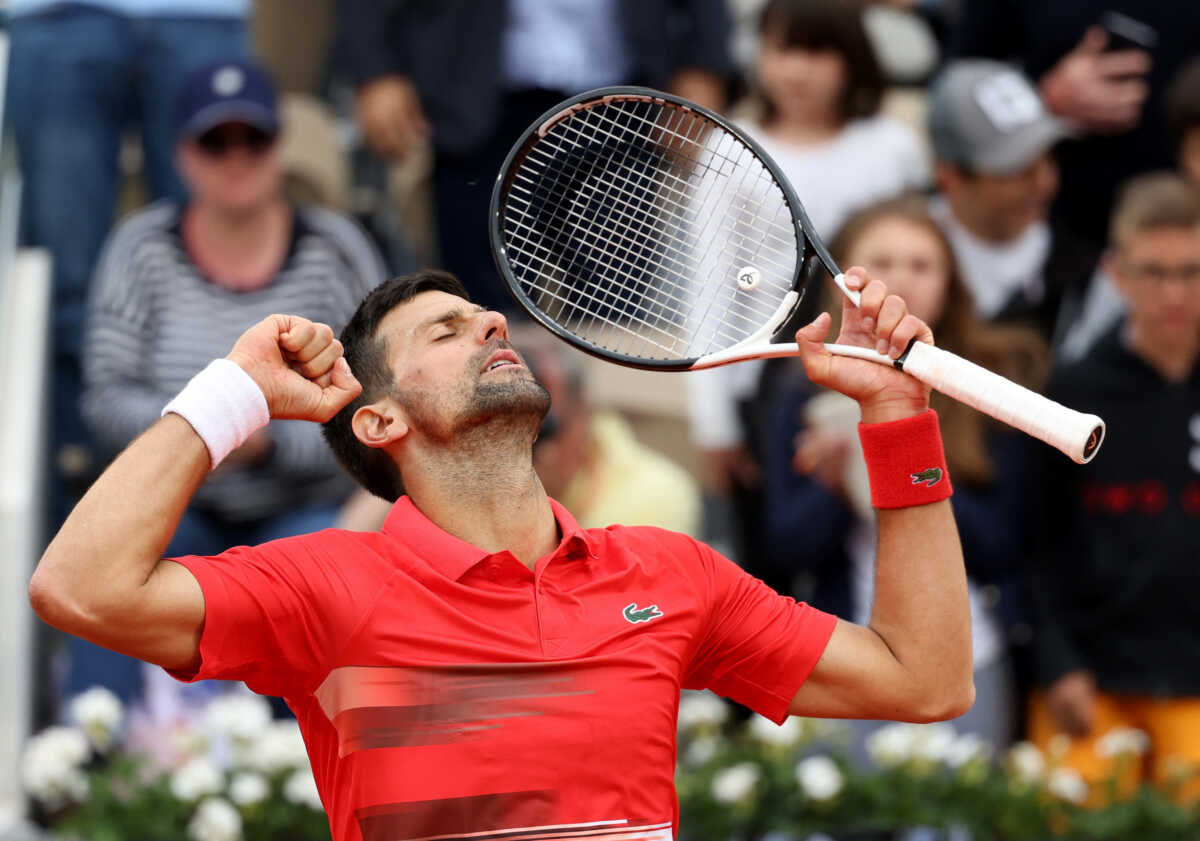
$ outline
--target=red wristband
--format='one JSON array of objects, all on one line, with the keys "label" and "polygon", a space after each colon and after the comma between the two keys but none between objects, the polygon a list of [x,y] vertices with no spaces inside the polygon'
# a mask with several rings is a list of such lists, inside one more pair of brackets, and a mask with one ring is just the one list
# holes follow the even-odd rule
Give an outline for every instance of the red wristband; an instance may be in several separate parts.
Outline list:
[{"label": "red wristband", "polygon": [[875,508],[888,509],[927,504],[948,498],[952,493],[936,412],[931,409],[921,414],[899,420],[872,424],[860,423],[858,428],[870,482],[872,504]]}]

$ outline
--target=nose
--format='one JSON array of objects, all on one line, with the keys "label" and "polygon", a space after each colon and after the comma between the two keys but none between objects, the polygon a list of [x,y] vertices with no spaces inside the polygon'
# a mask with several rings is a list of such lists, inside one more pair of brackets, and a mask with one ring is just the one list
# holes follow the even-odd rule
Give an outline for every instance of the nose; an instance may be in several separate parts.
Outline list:
[{"label": "nose", "polygon": [[476,327],[479,340],[481,344],[495,338],[508,341],[509,335],[506,317],[501,312],[494,310],[487,310],[479,313]]}]

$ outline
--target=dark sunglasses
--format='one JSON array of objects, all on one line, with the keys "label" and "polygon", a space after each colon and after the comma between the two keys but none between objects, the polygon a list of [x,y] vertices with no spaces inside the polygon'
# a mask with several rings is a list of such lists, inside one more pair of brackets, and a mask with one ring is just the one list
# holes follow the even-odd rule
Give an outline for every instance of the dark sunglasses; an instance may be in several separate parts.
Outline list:
[{"label": "dark sunglasses", "polygon": [[202,152],[210,156],[217,157],[227,154],[230,149],[240,146],[256,155],[261,154],[271,147],[276,139],[275,135],[252,126],[226,126],[213,128],[197,137],[195,142]]}]

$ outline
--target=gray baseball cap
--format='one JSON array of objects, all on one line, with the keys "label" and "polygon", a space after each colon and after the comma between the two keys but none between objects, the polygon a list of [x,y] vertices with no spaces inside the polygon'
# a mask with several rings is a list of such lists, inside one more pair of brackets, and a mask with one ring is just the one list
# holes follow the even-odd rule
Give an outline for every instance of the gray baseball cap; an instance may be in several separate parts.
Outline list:
[{"label": "gray baseball cap", "polygon": [[1009,65],[990,60],[972,59],[951,62],[934,81],[929,92],[927,123],[936,160],[958,164],[983,174],[1008,175],[1022,171],[1056,143],[1071,134],[1068,124],[1047,112],[1036,90],[1024,75]]}]

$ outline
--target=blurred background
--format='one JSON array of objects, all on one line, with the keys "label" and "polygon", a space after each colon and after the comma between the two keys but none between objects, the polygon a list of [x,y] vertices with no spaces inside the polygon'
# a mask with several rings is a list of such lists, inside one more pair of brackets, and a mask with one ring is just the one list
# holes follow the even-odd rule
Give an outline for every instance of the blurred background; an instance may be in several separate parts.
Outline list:
[{"label": "blurred background", "polygon": [[[609,84],[642,84],[674,92],[729,117],[776,159],[841,265],[863,265],[901,293],[947,348],[1110,421],[1105,451],[1085,469],[954,404],[939,402],[971,588],[978,703],[956,726],[1001,751],[1027,739],[1090,787],[1112,777],[1163,784],[1200,760],[1200,375],[1200,6],[1188,0],[503,0],[6,0],[0,37],[0,388],[0,710],[0,838],[20,837],[48,818],[23,784],[20,758],[31,734],[70,719],[71,698],[100,685],[123,703],[127,743],[148,746],[231,687],[180,687],[160,672],[52,631],[34,620],[25,592],[34,563],[75,499],[190,377],[264,314],[285,309],[342,326],[361,297],[385,277],[434,266],[458,273],[475,300],[509,313],[515,338],[555,400],[535,453],[544,483],[586,525],[649,523],[705,539],[780,591],[857,622],[869,617],[875,531],[851,404],[813,388],[793,362],[749,363],[687,376],[630,371],[575,353],[522,320],[491,263],[485,218],[493,180],[509,147],[538,115],[571,94]],[[350,487],[310,425],[274,422],[212,474],[167,554],[201,553],[335,525],[376,529],[387,507]],[[1119,767],[1098,741],[1121,727],[1146,734],[1137,762]],[[869,766],[877,723],[851,723],[847,760]],[[841,305],[823,277],[802,303],[809,315]]]}]

